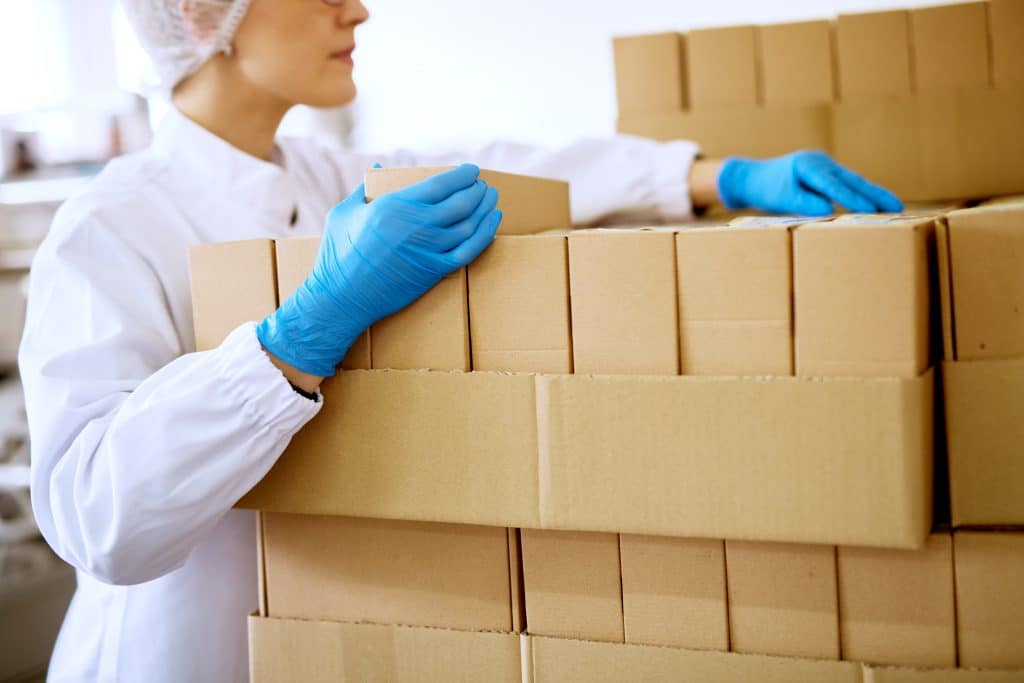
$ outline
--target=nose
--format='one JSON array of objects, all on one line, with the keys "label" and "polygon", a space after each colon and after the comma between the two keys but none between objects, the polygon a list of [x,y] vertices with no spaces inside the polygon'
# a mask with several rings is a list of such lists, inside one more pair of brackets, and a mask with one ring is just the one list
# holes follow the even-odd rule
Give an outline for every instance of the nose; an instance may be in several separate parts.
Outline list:
[{"label": "nose", "polygon": [[338,24],[347,27],[355,27],[365,22],[369,17],[369,12],[361,0],[347,0],[340,5],[337,20]]}]

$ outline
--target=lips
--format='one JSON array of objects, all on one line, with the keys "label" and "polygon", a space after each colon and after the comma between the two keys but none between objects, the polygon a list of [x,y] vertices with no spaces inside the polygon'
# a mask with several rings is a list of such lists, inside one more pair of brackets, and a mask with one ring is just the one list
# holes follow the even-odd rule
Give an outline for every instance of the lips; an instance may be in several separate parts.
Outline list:
[{"label": "lips", "polygon": [[353,62],[352,56],[355,48],[353,46],[345,49],[336,51],[330,54],[330,59],[341,61],[351,65]]}]

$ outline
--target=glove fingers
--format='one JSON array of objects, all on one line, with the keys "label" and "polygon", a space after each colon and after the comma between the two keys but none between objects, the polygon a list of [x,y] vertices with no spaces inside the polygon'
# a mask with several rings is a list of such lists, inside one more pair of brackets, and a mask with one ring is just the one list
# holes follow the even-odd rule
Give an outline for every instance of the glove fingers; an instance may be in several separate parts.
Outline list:
[{"label": "glove fingers", "polygon": [[429,231],[434,253],[441,253],[450,251],[471,237],[479,224],[495,209],[498,201],[498,191],[491,187],[487,187],[483,198],[469,217],[448,227],[439,227]]},{"label": "glove fingers", "polygon": [[791,211],[797,214],[808,216],[827,216],[833,213],[832,203],[827,199],[816,193],[808,190],[800,189],[792,198]]},{"label": "glove fingers", "polygon": [[453,268],[464,267],[473,261],[491,244],[498,229],[503,215],[500,210],[494,210],[487,214],[480,222],[471,236],[459,245],[447,253],[453,264]]},{"label": "glove fingers", "polygon": [[467,188],[459,190],[440,202],[432,205],[417,205],[417,213],[421,214],[423,222],[431,226],[447,227],[463,221],[472,215],[486,196],[488,189],[487,184],[479,180]]},{"label": "glove fingers", "polygon": [[480,169],[474,164],[462,164],[456,168],[436,175],[398,191],[394,194],[403,199],[428,204],[435,204],[446,199],[454,193],[472,186],[478,180]]},{"label": "glove fingers", "polygon": [[844,183],[830,169],[801,174],[800,179],[801,183],[831,202],[840,204],[850,210],[857,212],[871,213],[876,211],[875,205],[868,199],[862,196]]},{"label": "glove fingers", "polygon": [[879,209],[886,212],[898,212],[903,210],[903,204],[897,196],[885,188],[870,182],[861,176],[836,163],[834,171],[844,183],[868,199]]}]

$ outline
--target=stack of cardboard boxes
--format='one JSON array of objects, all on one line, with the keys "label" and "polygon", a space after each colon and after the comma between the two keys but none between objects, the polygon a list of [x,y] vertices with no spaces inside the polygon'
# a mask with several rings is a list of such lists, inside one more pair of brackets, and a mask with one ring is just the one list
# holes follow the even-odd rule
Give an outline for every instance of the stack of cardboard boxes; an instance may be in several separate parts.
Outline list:
[{"label": "stack of cardboard boxes", "polygon": [[841,15],[834,21],[813,21],[780,25],[731,27],[621,38],[614,45],[620,132],[661,139],[685,138],[699,141],[706,156],[772,156],[803,148],[829,150],[837,159],[910,200],[973,198],[1024,191],[1024,137],[1019,134],[1020,111],[1024,110],[1024,63],[1020,46],[1024,36],[1024,6],[1017,0],[990,0],[901,11]]}]

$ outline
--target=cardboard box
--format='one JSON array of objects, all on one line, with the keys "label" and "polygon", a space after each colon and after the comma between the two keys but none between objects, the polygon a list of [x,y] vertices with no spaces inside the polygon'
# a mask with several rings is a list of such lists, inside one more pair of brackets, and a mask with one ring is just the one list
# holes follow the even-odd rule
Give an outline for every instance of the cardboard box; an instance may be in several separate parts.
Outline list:
[{"label": "cardboard box", "polygon": [[618,109],[620,115],[633,113],[674,112],[688,109],[685,61],[685,37],[675,32],[648,35],[614,38],[613,43]]},{"label": "cardboard box", "polygon": [[[545,230],[570,228],[572,224],[570,205],[569,184],[563,181],[481,169],[480,178],[498,191],[499,197],[497,206],[503,213],[499,234],[505,235],[538,233]],[[371,201],[385,194],[402,189],[453,167],[394,167],[396,168],[367,169],[365,176],[365,188],[367,200]]]},{"label": "cardboard box", "polygon": [[909,13],[904,10],[851,14],[840,14],[836,21],[836,49],[839,98],[843,101],[896,95],[909,96],[912,91]]},{"label": "cardboard box", "polygon": [[675,259],[675,235],[669,231],[641,230],[580,230],[569,237],[569,267],[573,354],[575,373],[677,375],[679,370]]},{"label": "cardboard box", "polygon": [[374,369],[424,369],[469,371],[471,366],[469,332],[467,278],[465,269],[460,269],[441,280],[438,284],[409,306],[374,324],[371,329],[371,357]]},{"label": "cardboard box", "polygon": [[929,249],[934,240],[933,220],[869,217],[859,221],[799,225],[794,232],[795,364],[798,375],[873,375],[915,377],[930,365],[930,322]]},{"label": "cardboard box", "polygon": [[791,375],[793,371],[792,318],[792,274],[790,228],[787,224],[763,226],[689,229],[680,231],[676,243],[681,374],[735,375],[750,374]]},{"label": "cardboard box", "polygon": [[466,630],[511,632],[512,628],[511,583],[519,577],[510,575],[509,542],[506,528],[320,516],[262,513],[262,535],[267,615],[274,617],[439,627]]},{"label": "cardboard box", "polygon": [[729,646],[724,545],[722,540],[677,538],[623,534],[620,539],[623,617],[626,642],[632,643],[727,651]]},{"label": "cardboard box", "polygon": [[1024,668],[1024,584],[1020,581],[1024,573],[1024,533],[976,532],[958,532],[954,536],[955,573],[959,661],[961,666],[1000,669]]},{"label": "cardboard box", "polygon": [[918,93],[925,93],[960,88],[982,87],[990,85],[987,7],[985,2],[969,2],[920,8],[910,10],[915,88]]},{"label": "cardboard box", "polygon": [[988,25],[992,56],[992,80],[995,87],[1000,88],[1021,87],[1024,83],[1024,52],[1021,48],[1024,43],[1024,5],[1017,0],[988,0]]},{"label": "cardboard box", "polygon": [[805,22],[769,25],[758,27],[757,41],[762,77],[763,104],[768,107],[796,105],[831,104],[835,99],[833,52],[830,21],[809,21]]},{"label": "cardboard box", "polygon": [[733,651],[828,659],[839,659],[839,622],[837,602],[835,547],[819,545],[771,544],[740,541],[726,541],[726,554],[730,639]]},{"label": "cardboard box", "polygon": [[840,634],[843,658],[848,660],[911,666],[952,668],[956,666],[956,643],[954,603],[952,538],[948,532],[930,535],[925,550],[914,551],[844,547],[838,547],[838,571]]},{"label": "cardboard box", "polygon": [[469,268],[469,298],[472,362],[474,370],[559,373],[568,373],[573,371],[570,328],[567,237],[560,235],[536,235],[532,236],[498,236],[492,244]]},{"label": "cardboard box", "polygon": [[306,683],[448,683],[454,681],[493,681],[497,683],[522,683],[520,636],[513,634],[461,632],[438,629],[269,618],[250,616],[249,621],[250,680],[254,683],[279,683],[283,681],[302,681]]},{"label": "cardboard box", "polygon": [[863,683],[1021,683],[1024,679],[1024,671],[1004,671],[969,669],[921,669],[886,667],[863,666]]},{"label": "cardboard box", "polygon": [[711,111],[722,108],[735,107],[756,107],[760,102],[757,69],[756,34],[754,25],[692,30],[687,36],[687,60],[690,108],[696,111]]},{"label": "cardboard box", "polygon": [[609,533],[588,533],[568,531],[521,529],[523,569],[527,624],[530,634],[564,637],[598,641],[623,642],[622,586],[620,569],[618,535]]},{"label": "cardboard box", "polygon": [[[305,280],[315,265],[321,239],[318,235],[314,237],[300,237],[275,241],[278,300],[282,302],[291,296]],[[370,333],[368,328],[357,340],[349,350],[341,364],[341,369],[371,369]]]}]

